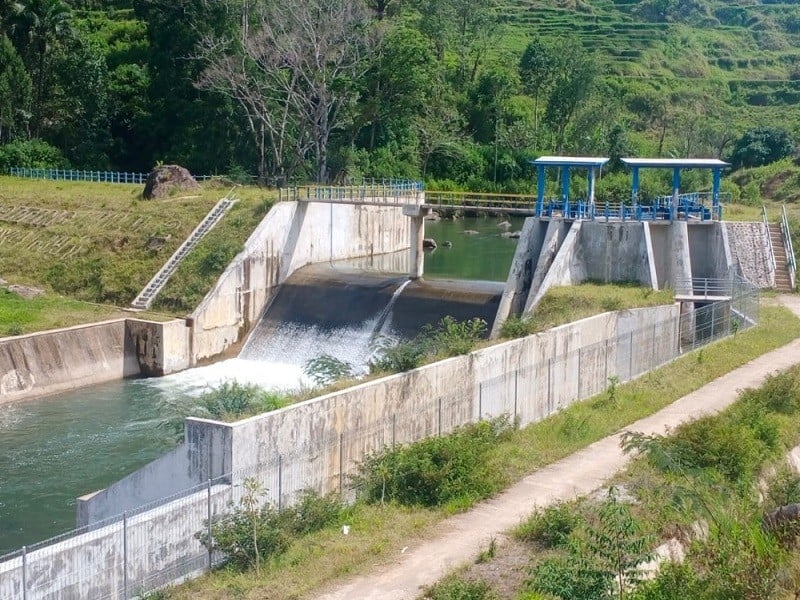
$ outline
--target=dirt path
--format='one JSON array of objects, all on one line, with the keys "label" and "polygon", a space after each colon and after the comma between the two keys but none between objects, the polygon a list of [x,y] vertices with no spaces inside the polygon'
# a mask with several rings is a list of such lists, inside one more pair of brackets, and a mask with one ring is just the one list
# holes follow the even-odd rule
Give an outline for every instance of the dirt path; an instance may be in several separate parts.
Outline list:
[{"label": "dirt path", "polygon": [[[404,600],[418,597],[422,586],[431,585],[455,567],[472,560],[494,539],[501,543],[505,538],[504,532],[512,528],[529,515],[534,508],[591,492],[624,467],[630,459],[621,452],[619,432],[528,476],[498,496],[480,504],[470,511],[442,521],[438,537],[407,547],[403,553],[400,548],[395,562],[366,575],[357,577],[315,597],[324,600]],[[724,409],[735,401],[741,389],[759,386],[767,375],[784,370],[800,361],[800,338],[786,345],[762,356],[693,392],[651,416],[635,422],[624,429],[652,433],[662,433],[682,422]],[[780,296],[779,301],[800,317],[800,296]]]}]

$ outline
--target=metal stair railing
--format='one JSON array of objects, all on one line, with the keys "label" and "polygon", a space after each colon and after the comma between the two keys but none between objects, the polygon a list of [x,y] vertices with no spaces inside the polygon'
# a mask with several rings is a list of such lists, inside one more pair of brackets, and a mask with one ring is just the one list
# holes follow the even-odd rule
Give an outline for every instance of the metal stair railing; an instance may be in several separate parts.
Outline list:
[{"label": "metal stair railing", "polygon": [[787,263],[789,272],[791,289],[796,289],[796,263],[790,229],[785,204],[782,206],[781,229],[787,257]]},{"label": "metal stair railing", "polygon": [[679,278],[675,280],[674,285],[675,294],[679,296],[686,296],[704,298],[732,297],[734,294],[734,280],[726,278],[701,278]]},{"label": "metal stair railing", "polygon": [[200,241],[222,218],[237,201],[233,196],[231,191],[217,203],[191,233],[133,301],[131,305],[135,309],[145,310],[149,308],[154,299],[177,269],[181,262]]},{"label": "metal stair railing", "polygon": [[776,260],[774,249],[771,237],[770,229],[766,211],[766,207],[762,203],[762,221],[766,230],[766,235],[771,261],[773,268],[773,273],[777,273],[778,266]]}]

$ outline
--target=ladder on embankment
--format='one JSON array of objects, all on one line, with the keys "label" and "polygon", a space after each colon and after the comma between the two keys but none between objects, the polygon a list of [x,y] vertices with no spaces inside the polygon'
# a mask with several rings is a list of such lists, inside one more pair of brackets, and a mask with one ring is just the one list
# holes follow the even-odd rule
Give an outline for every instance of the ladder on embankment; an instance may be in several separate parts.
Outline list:
[{"label": "ladder on embankment", "polygon": [[133,301],[131,305],[134,309],[143,310],[148,309],[157,295],[164,287],[181,262],[210,230],[217,224],[237,201],[232,195],[232,191],[228,195],[220,200],[204,218],[175,252]]},{"label": "ladder on embankment", "polygon": [[781,224],[777,223],[768,223],[769,237],[773,252],[775,267],[775,289],[780,292],[793,292],[794,290],[786,246]]}]

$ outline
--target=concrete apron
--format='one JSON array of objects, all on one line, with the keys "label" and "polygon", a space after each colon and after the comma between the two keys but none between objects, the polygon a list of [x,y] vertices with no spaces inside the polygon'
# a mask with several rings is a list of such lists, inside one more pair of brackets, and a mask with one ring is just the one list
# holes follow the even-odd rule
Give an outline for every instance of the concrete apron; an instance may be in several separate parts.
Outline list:
[{"label": "concrete apron", "polygon": [[756,359],[691,393],[658,412],[634,423],[624,429],[526,477],[496,497],[481,503],[469,512],[446,519],[438,527],[441,535],[430,541],[411,540],[405,553],[398,552],[394,563],[381,571],[360,577],[329,592],[315,597],[325,600],[338,600],[363,598],[394,600],[418,598],[421,586],[431,585],[464,562],[472,561],[480,550],[487,547],[492,539],[502,542],[505,532],[527,518],[535,508],[545,506],[592,492],[625,467],[631,458],[622,453],[620,442],[622,431],[637,431],[648,434],[662,434],[684,422],[721,411],[735,402],[742,389],[760,386],[767,376],[787,369],[798,362],[800,343],[799,339]]}]

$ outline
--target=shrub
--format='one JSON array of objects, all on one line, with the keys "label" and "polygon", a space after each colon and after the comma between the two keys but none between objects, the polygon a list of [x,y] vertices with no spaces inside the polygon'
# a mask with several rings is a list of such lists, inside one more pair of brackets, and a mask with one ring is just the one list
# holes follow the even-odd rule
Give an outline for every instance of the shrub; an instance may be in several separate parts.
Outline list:
[{"label": "shrub", "polygon": [[245,493],[240,504],[230,513],[212,522],[210,541],[207,531],[197,533],[196,537],[209,549],[222,552],[226,555],[227,563],[237,569],[258,568],[262,560],[285,552],[293,540],[332,525],[337,525],[345,510],[343,503],[333,495],[321,496],[310,490],[302,491],[297,505],[279,510],[268,504],[261,504],[261,498],[266,490],[252,478],[244,480]]},{"label": "shrub", "polygon": [[421,335],[424,337],[429,336],[433,354],[443,354],[447,356],[456,356],[469,353],[480,339],[486,336],[487,324],[483,319],[475,318],[460,322],[450,316],[446,316],[433,327],[426,327]]},{"label": "shrub", "polygon": [[513,315],[504,322],[501,328],[501,337],[513,339],[524,337],[533,333],[536,331],[536,323],[534,319],[530,318],[525,318]]},{"label": "shrub", "polygon": [[12,167],[33,168],[41,169],[68,168],[69,163],[59,149],[41,140],[36,139],[25,141],[16,141],[0,146],[0,173],[7,174]]},{"label": "shrub", "polygon": [[410,506],[441,506],[452,503],[462,505],[486,497],[498,489],[502,482],[498,474],[488,466],[486,459],[489,450],[512,429],[507,419],[497,419],[464,426],[447,436],[427,438],[409,445],[393,449],[388,448],[370,455],[359,466],[352,483],[360,496],[368,502],[395,502]]},{"label": "shrub", "polygon": [[459,577],[452,576],[443,580],[427,590],[423,597],[426,600],[492,600],[498,598],[489,585],[483,581],[468,581]]},{"label": "shrub", "polygon": [[573,505],[568,503],[560,503],[536,512],[524,523],[515,530],[515,537],[525,542],[538,544],[546,548],[562,548],[566,547],[572,532],[583,523],[583,518]]},{"label": "shrub", "polygon": [[236,417],[255,410],[266,412],[283,407],[289,402],[285,396],[275,392],[268,392],[257,386],[250,384],[245,385],[235,381],[226,381],[219,388],[203,393],[200,397],[200,403],[211,416],[218,419]]},{"label": "shrub", "polygon": [[353,377],[352,365],[329,354],[323,353],[307,362],[303,369],[305,374],[315,381],[316,385],[323,386],[332,383],[338,380]]}]

